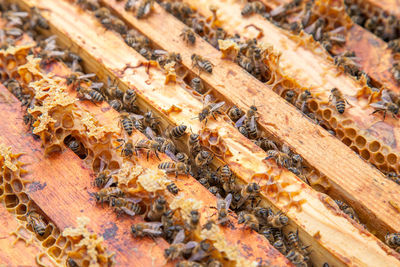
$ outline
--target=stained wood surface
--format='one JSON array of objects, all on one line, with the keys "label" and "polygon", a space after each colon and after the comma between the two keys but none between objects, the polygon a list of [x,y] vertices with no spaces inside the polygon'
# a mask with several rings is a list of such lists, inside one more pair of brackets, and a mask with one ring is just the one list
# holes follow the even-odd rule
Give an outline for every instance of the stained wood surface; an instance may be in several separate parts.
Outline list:
[{"label": "stained wood surface", "polygon": [[14,151],[21,151],[27,153],[20,159],[30,164],[25,168],[28,172],[25,178],[32,181],[31,187],[28,184],[28,193],[31,198],[55,224],[61,231],[67,227],[77,227],[77,217],[85,216],[91,219],[88,228],[103,237],[108,250],[115,252],[118,266],[131,266],[132,262],[141,262],[149,266],[159,266],[164,264],[163,249],[167,247],[167,243],[161,239],[157,241],[157,247],[152,239],[135,240],[130,233],[130,227],[133,222],[140,222],[139,218],[131,220],[126,217],[117,218],[114,212],[110,209],[103,209],[97,205],[91,194],[96,191],[91,184],[94,178],[92,172],[85,167],[82,160],[72,152],[68,150],[61,154],[45,158],[40,141],[35,141],[31,134],[29,134],[22,120],[23,114],[19,101],[12,96],[5,87],[0,86],[0,94],[6,96],[11,102],[5,101],[0,103],[0,111],[5,122],[0,126],[0,141],[7,146],[11,146]]},{"label": "stained wood surface", "polygon": [[[103,29],[99,28],[96,23],[85,14],[80,14],[78,21],[72,19],[67,22],[61,16],[57,16],[59,10],[68,10],[73,15],[75,7],[59,4],[62,8],[57,5],[46,5],[51,12],[48,16],[54,27],[53,31],[59,33],[62,40],[66,40],[65,36],[69,37],[71,41],[79,46],[74,48],[84,55],[84,59],[89,61],[88,66],[90,70],[103,69],[105,73],[111,72],[118,74],[122,81],[121,86],[126,86],[125,82],[136,87],[153,107],[160,109],[166,109],[175,104],[180,107],[184,106],[183,99],[188,103],[181,113],[171,114],[170,118],[176,122],[186,122],[201,108],[199,100],[195,100],[185,91],[173,86],[163,86],[162,76],[154,70],[150,70],[151,78],[145,74],[144,69],[137,68],[123,72],[126,64],[135,65],[141,60],[136,53],[125,45],[114,33],[106,32],[96,38],[90,38],[98,35]],[[325,197],[321,194],[317,193],[294,178],[292,174],[287,174],[294,187],[303,191],[299,197],[305,197],[307,201],[303,208],[304,212],[289,211],[289,217],[294,218],[296,225],[300,227],[300,233],[306,237],[305,242],[317,245],[314,253],[321,264],[323,259],[329,259],[341,266],[350,257],[354,262],[363,263],[365,255],[372,255],[381,254],[383,261],[391,261],[391,257],[385,258],[386,253],[392,253],[381,249],[382,244],[371,235],[356,228],[345,218],[338,214],[334,215],[338,211],[333,208],[326,207],[321,200]],[[250,158],[245,159],[255,163],[247,169],[252,169],[253,173],[265,171],[265,166],[259,161],[266,156],[248,140],[244,140],[235,130],[229,131],[227,124],[219,124],[226,127],[225,137],[234,140],[229,144],[238,146],[237,151],[246,153]],[[363,256],[358,257],[348,253],[342,244],[339,248],[336,244],[346,243],[349,247],[354,247],[360,241],[360,237],[363,243],[368,243],[372,253],[353,250],[352,253]],[[195,182],[188,187],[187,181],[180,183],[191,194],[198,191],[200,196],[209,193]],[[251,157],[252,153],[242,147],[241,142],[257,151],[257,156]],[[230,159],[230,165],[234,167],[234,162],[244,161],[242,155]],[[240,174],[238,166],[235,170],[243,177],[249,174],[244,168]],[[80,23],[85,24],[86,28],[85,33],[79,33]],[[174,99],[170,94],[177,94],[178,91],[181,97]],[[314,235],[320,235],[318,240],[313,239]],[[333,255],[322,255],[327,251]],[[110,47],[118,47],[118,54],[116,49],[110,49]],[[238,237],[244,235],[237,232]],[[335,221],[335,226],[332,225],[331,221]],[[338,234],[339,228],[343,235]],[[83,41],[83,34],[87,38]],[[321,216],[327,220],[320,220]],[[348,244],[355,242],[353,246]],[[67,28],[61,25],[68,25]],[[280,209],[285,205],[281,204]],[[256,165],[258,169],[254,171]]]}]

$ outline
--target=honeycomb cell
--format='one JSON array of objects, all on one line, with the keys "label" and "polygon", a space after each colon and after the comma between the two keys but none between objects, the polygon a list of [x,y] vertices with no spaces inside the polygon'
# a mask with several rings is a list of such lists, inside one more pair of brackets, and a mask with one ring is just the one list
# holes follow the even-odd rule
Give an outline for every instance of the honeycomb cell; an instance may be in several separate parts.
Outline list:
[{"label": "honeycomb cell", "polygon": [[357,146],[352,145],[350,148],[355,152],[358,154],[359,154],[359,148],[358,150]]},{"label": "honeycomb cell", "polygon": [[337,138],[341,139],[344,135],[344,133],[341,129],[337,129],[336,132],[336,134]]},{"label": "honeycomb cell", "polygon": [[23,184],[22,184],[20,179],[13,179],[11,182],[11,187],[12,185],[13,192],[17,193],[22,191],[23,189]]},{"label": "honeycomb cell", "polygon": [[55,131],[55,135],[58,140],[61,140],[64,134],[64,131],[61,127],[59,128]]},{"label": "honeycomb cell", "polygon": [[389,170],[389,168],[387,164],[386,163],[378,166],[379,170],[380,170],[385,173],[387,173]]},{"label": "honeycomb cell", "polygon": [[8,182],[11,181],[12,177],[12,173],[11,172],[7,167],[4,171],[3,177],[4,175],[4,180]]},{"label": "honeycomb cell", "polygon": [[318,110],[319,110],[319,105],[317,101],[313,100],[311,100],[310,102],[309,100],[308,109],[309,107],[310,111],[315,112]]},{"label": "honeycomb cell", "polygon": [[0,188],[0,196],[3,196],[4,192],[4,190],[2,186]]},{"label": "honeycomb cell", "polygon": [[82,262],[82,266],[87,267],[89,266],[90,262],[88,260],[85,260]]},{"label": "honeycomb cell", "polygon": [[22,192],[18,194],[18,196],[21,202],[23,203],[27,203],[31,200],[30,199],[28,195],[26,193]]},{"label": "honeycomb cell", "polygon": [[4,182],[3,175],[0,175],[0,186],[3,185]]},{"label": "honeycomb cell", "polygon": [[374,141],[370,143],[369,146],[369,150],[372,152],[376,152],[381,148],[381,144],[378,141]]},{"label": "honeycomb cell", "polygon": [[59,247],[55,246],[52,247],[48,249],[48,254],[54,258],[58,258],[61,255],[62,251]]},{"label": "honeycomb cell", "polygon": [[337,129],[337,121],[335,117],[332,117],[329,121],[330,126],[335,129],[336,127]]},{"label": "honeycomb cell", "polygon": [[56,241],[56,245],[60,247],[64,247],[66,245],[67,239],[65,237],[61,236],[59,236]]},{"label": "honeycomb cell", "polygon": [[352,140],[346,137],[342,139],[342,141],[345,145],[350,146],[352,144]]},{"label": "honeycomb cell", "polygon": [[72,116],[68,115],[65,115],[62,120],[62,126],[67,129],[75,127],[74,126],[74,122]]},{"label": "honeycomb cell", "polygon": [[322,114],[322,116],[325,120],[329,121],[332,115],[332,111],[328,108],[329,109],[325,109]]},{"label": "honeycomb cell", "polygon": [[346,128],[345,131],[345,135],[350,138],[353,139],[355,136],[356,138],[357,131],[353,128]]},{"label": "honeycomb cell", "polygon": [[13,208],[14,208],[19,204],[19,200],[17,196],[14,194],[7,194],[4,199],[5,204],[8,209]]},{"label": "honeycomb cell", "polygon": [[55,153],[58,153],[62,151],[62,147],[58,144],[55,144],[51,145],[45,149],[45,154],[47,155]]},{"label": "honeycomb cell", "polygon": [[369,153],[368,149],[364,149],[360,151],[360,154],[363,159],[368,160],[370,159],[370,151]]},{"label": "honeycomb cell", "polygon": [[5,193],[9,193],[9,194],[13,193],[13,191],[11,185],[8,183],[7,182],[4,186],[4,189]]},{"label": "honeycomb cell", "polygon": [[341,122],[341,123],[343,126],[347,126],[353,124],[353,121],[350,119],[346,119]]},{"label": "honeycomb cell", "polygon": [[393,153],[391,153],[387,155],[387,162],[391,165],[395,165],[397,162],[397,156]]},{"label": "honeycomb cell", "polygon": [[27,212],[27,206],[25,204],[21,203],[16,207],[16,214],[19,215],[25,215]]},{"label": "honeycomb cell", "polygon": [[42,242],[42,246],[46,248],[48,248],[54,245],[56,241],[56,240],[53,236],[49,236],[47,239]]},{"label": "honeycomb cell", "polygon": [[381,153],[379,152],[374,154],[374,159],[377,164],[383,164],[385,161],[384,155]]},{"label": "honeycomb cell", "polygon": [[112,170],[116,170],[120,168],[120,164],[116,161],[111,161],[109,164],[109,169]]},{"label": "honeycomb cell", "polygon": [[355,140],[355,143],[359,149],[361,149],[365,147],[367,141],[366,140],[363,136],[357,136]]}]

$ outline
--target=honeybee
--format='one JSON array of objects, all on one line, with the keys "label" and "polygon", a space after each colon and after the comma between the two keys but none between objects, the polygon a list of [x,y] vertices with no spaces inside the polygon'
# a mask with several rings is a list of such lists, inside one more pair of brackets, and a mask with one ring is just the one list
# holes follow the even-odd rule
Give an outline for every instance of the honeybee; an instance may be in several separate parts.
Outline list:
[{"label": "honeybee", "polygon": [[287,90],[285,93],[284,98],[286,101],[294,105],[295,103],[296,97],[296,93],[292,90]]},{"label": "honeybee", "polygon": [[205,150],[202,150],[196,155],[195,160],[195,165],[199,167],[202,166],[204,166],[208,164],[212,161],[213,157],[212,153],[209,152]]},{"label": "honeybee", "polygon": [[73,139],[68,143],[68,147],[77,155],[82,159],[84,159],[87,155],[87,151],[85,147],[84,147],[80,141]]},{"label": "honeybee", "polygon": [[200,241],[202,242],[197,243],[197,244],[193,249],[190,256],[189,260],[194,262],[195,261],[200,261],[209,255],[212,249],[212,245],[205,240]]},{"label": "honeybee", "polygon": [[149,157],[151,150],[156,156],[160,161],[160,159],[158,153],[158,152],[160,149],[161,148],[159,143],[156,141],[151,140],[147,139],[141,139],[133,146],[137,156],[137,151],[141,149],[147,149],[147,159],[148,161]]},{"label": "honeybee", "polygon": [[[172,140],[168,139],[164,139],[161,144],[160,151],[160,152],[165,153],[171,158],[176,161],[178,161],[177,157],[176,159],[175,153],[176,149],[174,144]],[[157,140],[161,141],[159,138],[160,138],[159,136],[158,139]]]},{"label": "honeybee", "polygon": [[360,222],[358,217],[356,213],[353,208],[348,205],[342,201],[338,200],[335,200],[336,203],[340,209],[352,219],[356,221],[356,222]]},{"label": "honeybee", "polygon": [[167,63],[174,62],[179,65],[182,61],[181,55],[178,53],[173,52],[171,53],[166,52],[168,51],[162,50],[157,49],[153,51],[153,57],[155,57],[157,62],[158,62],[161,67],[164,67]]},{"label": "honeybee", "polygon": [[111,12],[108,8],[104,7],[101,7],[95,11],[94,14],[96,18],[101,19],[107,18],[111,16]]},{"label": "honeybee", "polygon": [[390,172],[385,176],[389,179],[397,183],[398,184],[400,184],[400,177],[394,172]]},{"label": "honeybee", "polygon": [[299,109],[304,113],[306,112],[307,105],[309,100],[312,96],[311,97],[311,92],[309,90],[305,90],[305,91],[298,95],[298,96],[295,102],[295,106]]},{"label": "honeybee", "polygon": [[274,228],[274,234],[273,232],[274,237],[274,241],[275,240],[273,244],[274,247],[283,254],[286,255],[287,248],[286,247],[282,231],[281,229]]},{"label": "honeybee", "polygon": [[[249,183],[249,184],[243,187],[240,192],[242,198],[241,199],[237,204],[237,208],[240,208],[246,201],[250,199],[254,199],[258,197],[260,193],[260,186],[256,183]],[[230,183],[234,184],[234,181],[230,181]],[[234,188],[236,188],[236,185],[234,185]]]},{"label": "honeybee", "polygon": [[244,16],[248,16],[254,14],[252,13],[257,13],[261,14],[265,12],[266,10],[265,6],[264,5],[261,1],[253,1],[255,2],[250,2],[245,5],[241,12],[241,15]]},{"label": "honeybee", "polygon": [[232,121],[236,121],[242,117],[243,116],[243,112],[236,106],[234,106],[230,108],[227,113],[229,117]]},{"label": "honeybee", "polygon": [[229,220],[228,216],[229,214],[229,208],[232,201],[232,194],[230,193],[224,198],[226,199],[222,199],[220,195],[218,193],[217,198],[217,203],[218,217],[218,221],[217,223],[222,225],[226,225],[226,224]]},{"label": "honeybee", "polygon": [[9,79],[5,84],[7,88],[12,94],[16,96],[18,100],[22,102],[23,98],[22,92],[22,88],[19,82],[13,79]]},{"label": "honeybee", "polygon": [[98,174],[94,181],[94,185],[97,187],[102,188],[106,186],[112,177],[111,176],[106,174],[105,172],[102,172]]},{"label": "honeybee", "polygon": [[400,102],[400,98],[397,95],[390,91],[386,89],[385,88],[382,92],[381,101],[379,101],[375,103],[369,105],[376,109],[375,110],[372,114],[374,114],[381,111],[384,113],[383,118],[383,120],[385,120],[386,114],[387,112],[391,113],[392,117],[396,118],[399,111],[400,105],[399,107]]},{"label": "honeybee", "polygon": [[93,102],[101,102],[105,100],[103,95],[99,92],[96,90],[90,88],[84,88],[79,86],[77,89],[77,91],[80,95],[84,96],[82,97]]},{"label": "honeybee", "polygon": [[274,243],[275,239],[273,235],[273,231],[272,228],[271,228],[267,226],[263,226],[260,230],[259,233],[262,235],[272,244]]},{"label": "honeybee", "polygon": [[389,234],[389,233],[385,235],[385,242],[388,246],[392,248],[396,248],[400,246],[400,233],[395,233]]},{"label": "honeybee", "polygon": [[89,79],[94,77],[97,75],[93,73],[85,74],[84,74],[80,72],[75,72],[75,71],[70,74],[70,75],[66,77],[66,84],[68,85],[72,85],[73,88],[77,88],[80,87],[81,82],[84,81],[89,81]]},{"label": "honeybee", "polygon": [[165,135],[166,136],[171,139],[177,139],[183,136],[184,135],[187,128],[187,126],[182,124],[166,130]]},{"label": "honeybee", "polygon": [[122,107],[122,103],[121,101],[117,99],[114,99],[110,101],[109,104],[113,109],[119,112],[119,110],[120,112]]},{"label": "honeybee", "polygon": [[165,198],[162,196],[160,196],[153,202],[148,212],[146,217],[150,220],[153,221],[159,221],[166,210],[167,208],[167,204]]},{"label": "honeybee", "polygon": [[167,185],[167,190],[171,193],[175,195],[178,194],[179,190],[179,189],[176,185],[175,183],[171,182],[171,183]]},{"label": "honeybee", "polygon": [[68,259],[66,261],[66,266],[69,267],[79,267],[79,266],[72,258],[68,257]]},{"label": "honeybee", "polygon": [[145,17],[148,16],[153,8],[154,0],[142,0],[142,1],[139,6],[136,14],[136,18],[140,19]]},{"label": "honeybee", "polygon": [[124,195],[124,193],[120,188],[116,187],[111,187],[107,188],[104,188],[94,194],[96,199],[96,202],[101,202],[102,206],[103,206],[103,202],[108,201],[111,199],[109,198],[114,198],[123,197]]},{"label": "honeybee", "polygon": [[288,233],[287,238],[289,246],[290,246],[296,250],[300,251],[301,249],[300,245],[299,244],[298,229],[295,233],[291,231]]},{"label": "honeybee", "polygon": [[290,250],[286,256],[295,266],[303,267],[307,267],[308,266],[307,262],[309,259],[309,257],[304,255],[297,250],[293,249],[291,250]]},{"label": "honeybee", "polygon": [[195,34],[191,28],[187,27],[185,27],[180,35],[186,43],[190,43],[190,44],[194,45],[196,39]]},{"label": "honeybee", "polygon": [[356,58],[354,52],[346,52],[341,55],[338,55],[334,57],[334,62],[338,67],[342,66],[345,72],[351,74],[349,75],[358,76],[360,73],[360,66],[354,61]]},{"label": "honeybee", "polygon": [[259,133],[256,121],[256,116],[251,116],[250,119],[246,120],[245,126],[248,134],[248,138],[255,139],[259,136]]},{"label": "honeybee", "polygon": [[129,116],[126,114],[121,114],[121,117],[120,122],[122,126],[122,127],[129,136],[131,136],[133,131],[134,127],[133,123]]},{"label": "honeybee", "polygon": [[121,101],[123,97],[124,93],[121,89],[120,90],[117,83],[116,85],[116,80],[114,80],[111,84],[111,81],[109,77],[107,77],[107,81],[106,94],[111,98],[117,99],[117,100]]},{"label": "honeybee", "polygon": [[349,104],[341,92],[338,88],[334,88],[331,90],[331,94],[329,98],[329,101],[332,101],[334,106],[335,106],[337,111],[341,114],[343,114],[345,110],[345,107],[346,103]]},{"label": "honeybee", "polygon": [[213,69],[213,64],[208,60],[196,54],[192,54],[191,58],[192,60],[192,67],[197,67],[199,70],[200,71],[202,70],[207,72],[211,74]]},{"label": "honeybee", "polygon": [[210,95],[206,95],[204,99],[203,104],[204,107],[198,116],[200,122],[204,121],[205,119],[205,124],[207,124],[208,118],[210,115],[216,120],[215,114],[220,114],[222,113],[218,110],[224,105],[225,105],[225,102],[223,101],[216,103],[212,103]]},{"label": "honeybee", "polygon": [[196,77],[191,80],[190,85],[196,92],[200,94],[204,94],[205,93],[204,86],[202,80],[198,77]]},{"label": "honeybee", "polygon": [[238,130],[241,134],[247,138],[249,138],[249,136],[247,130],[245,126],[240,126],[239,125]]},{"label": "honeybee", "polygon": [[255,231],[258,231],[259,229],[259,224],[257,218],[253,215],[244,211],[241,211],[239,214],[238,220],[238,224],[243,224],[251,229]]},{"label": "honeybee", "polygon": [[196,155],[200,152],[201,148],[200,142],[199,139],[199,135],[197,134],[192,133],[189,137],[188,141],[188,145],[189,149],[191,155],[195,156]]},{"label": "honeybee", "polygon": [[248,72],[252,74],[255,67],[251,58],[242,55],[238,57],[238,64]]},{"label": "honeybee", "polygon": [[34,232],[40,236],[42,236],[46,233],[45,232],[47,225],[40,214],[33,210],[31,211],[29,211],[26,216],[27,220],[27,225],[31,227]]},{"label": "honeybee", "polygon": [[182,152],[180,152],[176,154],[176,157],[177,161],[187,164],[188,164],[189,160],[189,159],[188,155]]},{"label": "honeybee", "polygon": [[267,220],[268,224],[275,228],[281,228],[286,225],[288,224],[288,217],[283,214],[280,212],[273,214],[272,212],[268,215]]},{"label": "honeybee", "polygon": [[160,120],[158,118],[154,116],[152,111],[147,111],[144,115],[144,122],[154,131],[158,133],[160,129],[159,128]]},{"label": "honeybee", "polygon": [[221,177],[222,182],[223,181],[226,181],[231,178],[233,174],[231,170],[228,165],[226,165],[218,167],[217,172],[219,172]]},{"label": "honeybee", "polygon": [[121,155],[125,157],[132,157],[133,155],[134,148],[135,148],[131,141],[128,141],[128,142],[123,139],[118,139],[116,140],[122,144],[116,147],[116,149],[119,149],[121,147],[123,147],[121,151]]},{"label": "honeybee", "polygon": [[252,212],[259,220],[260,224],[265,225],[267,224],[267,220],[268,216],[273,212],[271,210],[263,207],[254,207],[253,209],[252,207]]},{"label": "honeybee", "polygon": [[210,186],[208,189],[210,193],[211,193],[216,196],[217,194],[221,194],[221,189],[219,187],[215,186]]},{"label": "honeybee", "polygon": [[140,205],[136,204],[141,201],[139,199],[139,201],[126,198],[118,197],[111,197],[110,202],[110,206],[113,207],[118,214],[118,216],[122,214],[124,212],[129,215],[131,216],[135,216],[135,215],[140,213],[141,209]]},{"label": "honeybee", "polygon": [[188,175],[190,174],[190,165],[180,162],[164,162],[158,165],[159,170],[160,169],[165,170],[166,174],[168,174],[175,173],[175,177],[178,177],[179,174],[183,174]]},{"label": "honeybee", "polygon": [[285,144],[283,144],[282,147],[282,151],[271,149],[273,150],[268,150],[267,153],[268,157],[265,158],[266,160],[272,158],[274,158],[276,162],[279,166],[282,166],[287,168],[291,166],[291,162],[290,151],[289,147]]},{"label": "honeybee", "polygon": [[[232,193],[236,192],[241,190],[239,185],[237,183],[236,178],[235,176],[231,176],[227,181],[223,181],[223,182],[222,186],[225,192]],[[236,203],[236,208],[238,208],[247,200],[243,198],[240,194],[240,201],[241,199],[242,203]]]},{"label": "honeybee", "polygon": [[136,92],[132,89],[127,89],[123,95],[123,103],[125,108],[129,110],[133,110],[134,109],[134,105],[136,101]]},{"label": "honeybee", "polygon": [[168,260],[174,260],[180,257],[182,257],[183,254],[186,249],[191,249],[195,247],[197,243],[195,242],[189,242],[188,244],[184,244],[185,236],[184,230],[182,228],[182,230],[178,232],[169,248],[165,249],[164,254],[165,258]]},{"label": "honeybee", "polygon": [[198,181],[199,183],[208,189],[209,187],[210,189],[210,185],[207,178],[200,178]]},{"label": "honeybee", "polygon": [[30,22],[33,27],[34,28],[39,27],[43,29],[48,30],[50,29],[50,27],[47,21],[40,13],[39,8],[35,7],[31,7],[31,17]]},{"label": "honeybee", "polygon": [[127,0],[124,6],[125,11],[134,11],[135,7],[135,4],[136,0]]},{"label": "honeybee", "polygon": [[146,223],[138,223],[131,226],[131,232],[134,237],[151,237],[153,238],[161,236],[163,233],[161,229],[162,223],[158,222],[150,222]]},{"label": "honeybee", "polygon": [[200,218],[200,212],[199,214],[198,210],[192,210],[190,213],[190,217],[189,221],[185,223],[185,225],[188,229],[195,230],[199,224]]},{"label": "honeybee", "polygon": [[396,40],[392,40],[388,42],[388,48],[392,49],[392,52],[395,53],[400,53],[400,39],[394,39]]}]

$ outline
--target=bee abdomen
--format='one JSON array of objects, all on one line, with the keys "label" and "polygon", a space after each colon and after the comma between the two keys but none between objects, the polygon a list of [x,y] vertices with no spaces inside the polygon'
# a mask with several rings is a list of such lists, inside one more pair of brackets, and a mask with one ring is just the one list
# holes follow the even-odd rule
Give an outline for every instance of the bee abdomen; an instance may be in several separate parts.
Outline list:
[{"label": "bee abdomen", "polygon": [[187,126],[185,125],[181,125],[174,127],[171,131],[172,137],[177,138],[178,138],[184,135],[187,128]]},{"label": "bee abdomen", "polygon": [[167,190],[173,194],[175,195],[178,194],[179,190],[175,183],[171,182],[173,183],[168,184],[167,186]]},{"label": "bee abdomen", "polygon": [[170,162],[162,162],[164,163],[160,163],[158,166],[159,169],[163,169],[163,170],[172,168],[174,167],[174,163]]},{"label": "bee abdomen", "polygon": [[129,135],[131,135],[133,131],[133,122],[128,118],[124,118],[122,121],[122,125],[124,129],[128,134]]},{"label": "bee abdomen", "polygon": [[211,62],[207,61],[209,60],[204,60],[203,63],[203,67],[206,72],[211,73],[212,73],[212,69],[213,70]]},{"label": "bee abdomen", "polygon": [[337,100],[336,107],[337,111],[341,114],[343,114],[345,110],[345,101],[343,100],[339,100],[338,102]]},{"label": "bee abdomen", "polygon": [[97,102],[102,102],[104,99],[103,95],[95,90],[91,90],[89,93],[89,96],[94,100]]}]

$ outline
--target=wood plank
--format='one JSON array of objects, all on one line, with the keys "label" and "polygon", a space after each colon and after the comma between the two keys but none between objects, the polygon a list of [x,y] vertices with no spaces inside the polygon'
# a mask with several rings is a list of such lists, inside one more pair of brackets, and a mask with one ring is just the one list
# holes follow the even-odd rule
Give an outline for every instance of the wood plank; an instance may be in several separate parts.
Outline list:
[{"label": "wood plank", "polygon": [[[106,32],[98,38],[89,38],[97,35],[103,29],[90,30],[98,25],[85,14],[81,14],[79,21],[71,20],[66,23],[58,14],[59,10],[67,10],[74,15],[74,8],[66,5],[59,4],[54,6],[47,4],[47,8],[53,13],[49,15],[49,21],[58,28],[57,32],[70,38],[74,43],[78,45],[75,49],[85,55],[85,59],[91,61],[86,65],[90,65],[89,70],[98,70],[105,67],[104,73],[108,73],[111,69],[115,73],[119,73],[121,81],[120,86],[126,89],[126,83],[136,87],[140,93],[146,96],[147,100],[160,110],[168,109],[172,104],[182,108],[183,112],[170,114],[171,119],[176,122],[188,122],[200,108],[200,102],[195,100],[185,91],[177,86],[167,86],[162,89],[164,76],[155,70],[151,70],[151,83],[148,82],[148,77],[143,68],[136,68],[132,73],[130,69],[121,75],[121,71],[127,64],[136,65],[141,59],[137,53],[129,48],[114,33]],[[327,259],[339,265],[343,264],[344,259],[355,256],[347,255],[346,248],[331,245],[338,242],[348,244],[363,237],[369,245],[372,251],[381,250],[380,242],[366,232],[359,236],[359,229],[354,228],[348,220],[338,215],[333,215],[338,211],[332,211],[321,202],[322,195],[301,184],[301,182],[290,173],[284,172],[294,189],[302,189],[300,197],[312,195],[306,199],[312,204],[306,202],[303,206],[303,212],[292,209],[288,214],[300,229],[300,234],[307,237],[305,242],[314,244],[318,247],[331,246],[329,252],[335,256],[322,255],[327,249],[316,249],[315,254],[321,264]],[[242,158],[248,156],[247,160],[255,163],[246,170],[242,169],[239,177],[244,177],[250,173],[260,173],[265,172],[267,167],[261,163],[260,158],[264,158],[265,154],[254,146],[249,140],[245,140],[235,131],[226,124],[219,123],[226,129],[225,138],[229,137],[233,140],[230,144],[238,146],[235,156],[243,152],[243,156],[234,157],[228,161],[232,167],[239,162],[245,162]],[[338,236],[336,227],[331,226],[327,227],[325,225],[335,220],[335,225],[341,225],[339,229],[348,229],[347,234]],[[83,34],[78,31],[80,23],[86,24],[85,40],[81,42]],[[243,148],[242,143],[258,152],[256,156],[252,156],[251,152]],[[194,129],[199,129],[200,124],[193,122]],[[312,240],[315,234],[320,235],[319,240]],[[337,239],[332,241],[332,233],[336,233]],[[174,98],[169,94],[173,94],[182,96]],[[202,192],[199,188],[195,190],[191,189],[192,193],[197,191]],[[110,49],[110,47],[118,47],[118,54],[116,49]],[[278,207],[282,208],[286,205],[281,203]],[[321,217],[327,218],[321,222]],[[304,227],[308,233],[304,234]],[[61,27],[66,24],[70,27]],[[204,194],[200,192],[199,197]],[[319,217],[320,211],[323,215]],[[360,251],[356,253],[365,254]],[[247,177],[247,182],[251,182]],[[250,168],[254,171],[249,172]],[[106,61],[101,58],[106,58]]]},{"label": "wood plank", "polygon": [[[83,162],[72,151],[68,150],[61,154],[49,157],[45,157],[40,141],[35,141],[22,122],[23,113],[19,102],[8,91],[4,86],[0,86],[0,94],[6,95],[8,99],[12,99],[11,103],[0,103],[0,111],[7,120],[7,127],[0,127],[0,141],[8,146],[12,146],[14,151],[22,151],[26,153],[20,160],[31,163],[25,167],[28,172],[25,178],[41,185],[39,190],[35,187],[30,187],[29,196],[55,224],[61,230],[70,227],[77,227],[77,217],[85,216],[91,219],[88,227],[99,235],[104,237],[107,248],[116,253],[116,261],[119,266],[130,266],[131,262],[140,262],[144,264],[154,264],[158,266],[164,264],[165,260],[163,258],[164,249],[168,246],[166,242],[158,239],[156,247],[151,239],[144,239],[138,242],[129,234],[131,223],[140,222],[139,216],[133,220],[125,218],[116,218],[116,214],[109,209],[103,209],[95,203],[90,194],[95,191],[91,184],[93,177],[92,172],[84,166]],[[147,253],[152,250],[152,254]]]},{"label": "wood plank", "polygon": [[[220,59],[220,53],[198,37],[194,48],[185,46],[179,35],[184,26],[157,5],[155,11],[148,20],[138,20],[124,11],[122,5],[110,0],[110,5],[129,22],[162,48],[168,51],[176,51],[176,47],[180,47],[180,52],[185,66],[191,66],[190,56],[193,52],[211,59],[215,66],[212,75],[201,74],[202,79],[214,89],[216,93],[230,103],[234,103],[245,111],[254,103],[259,107],[260,116],[259,123],[263,130],[270,133],[279,140],[290,145],[293,150],[304,158],[307,163],[319,171],[327,177],[331,185],[328,193],[333,197],[341,197],[351,204],[363,219],[375,218],[372,228],[377,231],[378,236],[383,237],[387,231],[397,231],[400,227],[400,222],[393,221],[393,216],[398,217],[399,215],[388,203],[389,198],[395,202],[399,202],[399,188],[393,182],[389,181],[374,168],[367,164],[343,144],[319,127],[311,123],[294,108],[270,90],[266,90],[262,84],[246,73],[239,67],[231,62]],[[359,194],[360,189],[372,194]],[[166,26],[161,28],[157,26],[162,24]],[[205,3],[204,13],[207,9]],[[356,181],[354,177],[360,177]]]}]

